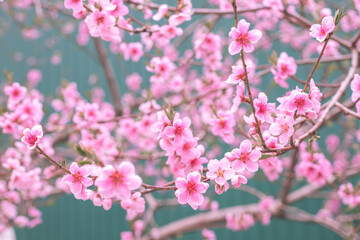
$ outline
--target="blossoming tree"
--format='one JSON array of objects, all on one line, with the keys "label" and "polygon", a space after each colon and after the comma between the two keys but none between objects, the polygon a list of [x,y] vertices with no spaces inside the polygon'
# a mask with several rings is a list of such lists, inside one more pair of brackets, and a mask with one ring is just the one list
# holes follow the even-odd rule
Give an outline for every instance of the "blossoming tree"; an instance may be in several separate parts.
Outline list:
[{"label": "blossoming tree", "polygon": [[[145,0],[69,0],[52,2],[39,0],[0,0],[0,6],[21,28],[25,40],[36,40],[48,27],[43,19],[70,18],[73,24],[62,28],[63,35],[76,35],[76,43],[83,49],[93,44],[110,90],[112,103],[104,101],[104,89],[93,87],[90,98],[82,96],[73,81],[58,86],[58,95],[47,99],[35,88],[42,77],[41,71],[35,68],[29,70],[25,82],[21,83],[16,74],[5,71],[1,98],[0,127],[7,140],[0,151],[0,232],[11,226],[31,228],[41,223],[41,214],[36,204],[39,200],[63,194],[71,194],[77,199],[89,201],[107,211],[116,204],[125,210],[132,229],[121,233],[121,239],[164,239],[179,234],[201,230],[204,239],[216,239],[212,227],[221,225],[234,231],[246,230],[257,222],[268,225],[273,217],[318,224],[347,239],[360,239],[359,228],[355,221],[359,220],[360,186],[356,178],[360,171],[359,139],[360,95],[359,55],[360,47],[360,1],[342,1],[346,9],[336,9],[330,1],[298,0],[204,0],[205,8],[196,7],[199,3],[183,0],[174,1],[168,5]],[[194,215],[161,226],[157,225],[153,216],[157,208],[186,204],[194,210]],[[228,189],[236,189],[256,196],[259,200],[251,204],[221,208],[211,196],[214,192],[226,199]],[[115,76],[109,54],[115,54],[152,74],[148,80],[136,72],[127,76]],[[260,191],[250,185],[252,179],[262,173],[270,183],[281,185],[280,193]],[[324,204],[315,215],[293,205],[300,200],[316,197],[324,198]],[[128,90],[119,90],[119,79],[125,80]],[[60,56],[53,56],[50,61],[55,65],[61,62]],[[149,61],[145,66],[136,62],[145,58]],[[44,107],[51,108],[50,113],[44,113]],[[342,130],[333,133],[333,125]]]}]

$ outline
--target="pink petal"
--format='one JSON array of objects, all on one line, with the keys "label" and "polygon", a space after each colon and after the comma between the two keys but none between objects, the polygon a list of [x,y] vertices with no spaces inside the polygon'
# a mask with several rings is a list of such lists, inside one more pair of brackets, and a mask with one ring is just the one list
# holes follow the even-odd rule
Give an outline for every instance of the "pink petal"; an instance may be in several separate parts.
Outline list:
[{"label": "pink petal", "polygon": [[229,170],[225,170],[224,175],[225,179],[231,179],[235,174],[234,170],[232,169],[227,169]]},{"label": "pink petal", "polygon": [[42,138],[43,136],[43,131],[41,125],[38,125],[34,126],[31,130],[31,131],[33,134],[34,135],[39,138]]},{"label": "pink petal", "polygon": [[239,160],[235,160],[232,164],[232,167],[235,172],[241,172],[241,171],[245,170],[245,166],[244,162]]},{"label": "pink petal", "polygon": [[71,192],[75,195],[80,193],[82,189],[82,184],[78,182],[72,182],[74,183],[70,184],[70,188]]},{"label": "pink petal", "polygon": [[248,35],[248,39],[251,43],[255,43],[259,41],[260,40],[262,36],[262,32],[259,30],[254,29],[254,30],[249,31]]},{"label": "pink petal", "polygon": [[69,174],[70,175],[67,175],[63,176],[62,181],[68,184],[73,182],[74,178],[73,176]]},{"label": "pink petal", "polygon": [[203,203],[204,199],[203,195],[199,193],[195,192],[192,192],[190,195],[189,203],[195,205],[201,205]]},{"label": "pink petal", "polygon": [[201,193],[205,193],[207,190],[209,186],[209,184],[207,183],[199,183],[198,185],[197,183],[196,190]]},{"label": "pink petal", "polygon": [[321,27],[320,24],[313,24],[309,30],[310,30],[309,35],[314,38],[318,37],[320,34]]},{"label": "pink petal", "polygon": [[255,172],[258,171],[258,163],[255,161],[248,161],[246,164],[246,169],[251,172]]},{"label": "pink petal", "polygon": [[242,47],[241,44],[235,41],[232,41],[229,46],[228,50],[230,55],[234,55],[238,53],[240,53]]},{"label": "pink petal", "polygon": [[73,162],[70,166],[70,171],[72,174],[76,174],[79,170],[79,168],[76,162]]},{"label": "pink petal", "polygon": [[178,196],[178,202],[181,204],[186,204],[188,202],[189,198],[189,192],[187,191],[183,191],[185,192],[181,192]]},{"label": "pink petal", "polygon": [[173,138],[175,135],[174,128],[171,126],[167,126],[164,130],[163,134],[170,138]]},{"label": "pink petal", "polygon": [[217,171],[219,167],[219,163],[218,160],[210,160],[208,164],[208,170],[212,172],[216,172]]},{"label": "pink petal", "polygon": [[139,176],[135,175],[133,175],[131,176],[127,178],[126,177],[126,182],[129,187],[129,189],[134,190],[140,188],[141,184],[142,184],[142,180]]},{"label": "pink petal", "polygon": [[246,139],[242,141],[240,145],[240,152],[243,153],[247,153],[251,151],[252,149],[252,145],[250,141]]},{"label": "pink petal", "polygon": [[185,178],[179,177],[178,177],[175,182],[176,187],[179,189],[186,189],[187,184],[187,180]]},{"label": "pink petal", "polygon": [[88,178],[83,178],[82,180],[82,184],[86,187],[88,187],[92,185],[93,183],[92,179]]},{"label": "pink petal", "polygon": [[262,155],[260,151],[256,149],[252,151],[249,155],[249,159],[253,161],[257,161],[261,156]]},{"label": "pink petal", "polygon": [[125,161],[120,164],[118,169],[120,173],[122,173],[126,175],[127,175],[131,174],[135,172],[135,169],[133,164],[127,161]]},{"label": "pink petal", "polygon": [[324,30],[328,33],[330,33],[334,31],[335,27],[335,25],[334,20],[332,16],[329,16],[325,17],[322,21],[322,26]]},{"label": "pink petal", "polygon": [[254,46],[251,44],[246,42],[246,44],[245,42],[243,46],[244,48],[244,52],[246,53],[250,53],[254,51]]},{"label": "pink petal", "polygon": [[250,23],[246,22],[246,20],[242,19],[238,22],[237,28],[240,33],[245,34],[247,33],[250,26]]},{"label": "pink petal", "polygon": [[200,173],[198,172],[192,172],[187,175],[187,179],[191,182],[200,182],[201,178]]}]

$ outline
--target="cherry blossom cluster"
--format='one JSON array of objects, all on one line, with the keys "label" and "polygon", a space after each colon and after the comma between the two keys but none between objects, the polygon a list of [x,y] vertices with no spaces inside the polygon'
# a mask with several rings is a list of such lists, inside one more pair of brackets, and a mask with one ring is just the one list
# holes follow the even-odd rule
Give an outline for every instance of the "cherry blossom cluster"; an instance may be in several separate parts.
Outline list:
[{"label": "cherry blossom cluster", "polygon": [[[306,220],[328,227],[338,223],[339,229],[329,227],[345,239],[353,239],[359,227],[353,226],[360,201],[359,184],[352,178],[360,172],[359,140],[360,96],[359,54],[360,44],[360,1],[349,1],[355,6],[344,14],[344,10],[325,7],[325,1],[271,0],[245,1],[207,0],[207,7],[199,6],[199,2],[186,0],[160,4],[146,0],[63,0],[60,4],[37,0],[1,0],[0,8],[9,15],[20,28],[23,39],[29,43],[41,40],[53,53],[45,59],[26,58],[19,52],[14,55],[14,61],[29,67],[23,81],[17,72],[4,71],[4,81],[1,86],[0,105],[0,130],[9,140],[0,148],[0,233],[10,226],[33,228],[42,222],[38,206],[63,194],[70,194],[77,199],[90,202],[106,210],[119,206],[126,212],[130,230],[120,233],[120,239],[166,239],[178,234],[201,229],[202,239],[217,239],[210,226],[221,223],[232,231],[245,231],[259,222],[268,226],[273,216],[302,221]],[[66,65],[61,52],[57,51],[58,37],[47,38],[54,23],[63,36],[91,58],[95,57],[105,75],[89,72],[89,91],[84,94],[79,83],[64,80],[51,96],[42,95],[39,90],[47,84],[40,71],[50,63],[54,68]],[[158,208],[180,205],[203,214],[176,221],[173,225],[157,226],[154,215]],[[222,199],[230,193],[255,195],[259,202],[224,209]],[[315,216],[300,209],[294,202],[317,196],[323,198],[323,203]],[[281,187],[278,193],[257,190],[252,184],[260,179]],[[130,72],[128,68],[117,74],[122,61],[142,67]],[[0,26],[0,39],[5,36],[10,27],[4,24]],[[52,21],[36,21],[29,17],[35,14],[37,19],[49,19]],[[109,83],[108,92],[102,87],[104,82]],[[114,65],[114,59],[119,60],[119,65]],[[56,76],[56,82],[64,78]]]}]

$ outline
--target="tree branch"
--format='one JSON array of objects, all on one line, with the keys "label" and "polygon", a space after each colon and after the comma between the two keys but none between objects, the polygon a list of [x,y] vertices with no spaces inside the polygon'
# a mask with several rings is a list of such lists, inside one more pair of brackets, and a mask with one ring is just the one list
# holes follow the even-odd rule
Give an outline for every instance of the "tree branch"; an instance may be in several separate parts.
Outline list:
[{"label": "tree branch", "polygon": [[117,83],[113,69],[106,53],[106,51],[102,45],[101,40],[102,39],[97,38],[93,38],[95,47],[98,54],[98,57],[101,64],[108,84],[112,98],[114,104],[115,110],[117,115],[121,114],[122,110],[121,109],[121,101],[119,88]]}]

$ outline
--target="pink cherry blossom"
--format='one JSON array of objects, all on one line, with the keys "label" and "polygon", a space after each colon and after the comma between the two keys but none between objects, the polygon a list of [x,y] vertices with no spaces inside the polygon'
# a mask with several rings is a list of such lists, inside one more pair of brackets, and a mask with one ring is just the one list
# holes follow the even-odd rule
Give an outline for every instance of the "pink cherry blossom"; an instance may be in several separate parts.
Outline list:
[{"label": "pink cherry blossom", "polygon": [[324,17],[321,23],[321,25],[319,24],[313,24],[310,29],[310,36],[314,38],[320,42],[323,42],[329,34],[333,32],[335,28],[335,24],[334,20],[332,16],[326,16],[328,17]]},{"label": "pink cherry blossom", "polygon": [[286,81],[288,77],[295,75],[297,70],[297,66],[294,58],[293,57],[289,57],[287,53],[286,52],[282,52],[277,60],[276,68],[271,70],[274,75],[274,79],[277,84],[284,88],[288,88],[288,84]]},{"label": "pink cherry blossom", "polygon": [[247,179],[245,176],[239,174],[235,175],[233,178],[232,176],[231,182],[234,187],[238,188],[242,185],[240,184],[246,184],[248,180]]},{"label": "pink cherry blossom", "polygon": [[129,89],[130,89],[134,91],[139,91],[141,87],[142,78],[138,73],[134,73],[132,74],[127,76],[126,79],[126,83]]},{"label": "pink cherry blossom", "polygon": [[154,21],[158,21],[162,19],[167,12],[168,10],[168,5],[166,4],[161,4],[159,7],[158,12],[152,17]]},{"label": "pink cherry blossom", "polygon": [[221,161],[214,159],[215,160],[210,160],[207,166],[209,171],[208,171],[206,175],[209,179],[214,180],[215,180],[215,182],[221,186],[222,186],[230,179],[235,175],[234,171],[231,167],[231,163],[225,158],[224,158],[220,160]]},{"label": "pink cherry blossom", "polygon": [[187,203],[195,210],[203,203],[204,199],[203,195],[207,190],[210,184],[201,182],[201,176],[199,172],[192,172],[187,175],[187,178],[184,178],[180,177],[176,179],[175,184],[177,188],[175,192],[175,194],[178,198],[178,202],[181,204],[185,204]]},{"label": "pink cherry blossom", "polygon": [[278,137],[281,144],[285,145],[288,143],[289,139],[294,133],[294,120],[292,116],[280,116],[276,118],[275,122],[271,124],[269,130],[271,134]]},{"label": "pink cherry blossom", "polygon": [[37,69],[33,69],[29,70],[27,74],[27,78],[31,87],[34,87],[41,81],[42,75],[41,71]]},{"label": "pink cherry blossom", "polygon": [[76,12],[78,12],[84,9],[83,2],[82,0],[65,0],[64,3],[65,8],[70,9],[71,9]]},{"label": "pink cherry blossom", "polygon": [[174,144],[178,145],[179,143],[180,145],[183,139],[183,138],[188,139],[188,138],[192,138],[192,133],[190,129],[189,128],[191,124],[191,120],[187,117],[183,118],[185,119],[178,119],[174,120],[172,126],[169,126],[164,129],[164,131],[163,135],[168,138],[174,139]]},{"label": "pink cherry blossom", "polygon": [[120,163],[120,164],[116,169],[112,165],[108,165],[103,168],[98,178],[96,179],[95,184],[98,188],[98,191],[102,197],[106,198],[110,198],[115,197],[119,199],[126,199],[130,198],[131,190],[136,190],[141,186],[142,182],[141,178],[135,174],[135,169],[133,164],[129,162],[125,161]]},{"label": "pink cherry blossom", "polygon": [[259,41],[262,36],[262,35],[261,31],[255,29],[250,31],[249,30],[250,23],[246,22],[246,20],[242,19],[238,22],[237,28],[233,27],[232,26],[231,30],[229,34],[229,37],[231,37],[233,41],[230,43],[229,48],[229,53],[230,55],[234,55],[240,52],[243,47],[244,51],[244,52],[249,53],[254,51],[254,46],[251,44],[254,44]]},{"label": "pink cherry blossom", "polygon": [[131,198],[127,199],[121,201],[121,207],[127,210],[128,218],[129,220],[133,220],[137,215],[143,213],[145,210],[145,202],[144,198],[141,197],[141,193],[140,192],[136,192],[131,195]]},{"label": "pink cherry blossom", "polygon": [[275,103],[268,103],[268,99],[265,93],[261,92],[258,94],[258,98],[254,99],[254,103],[255,111],[256,109],[255,115],[259,120],[264,121],[270,122],[272,121],[271,116],[272,111],[275,109]]},{"label": "pink cherry blossom", "polygon": [[124,46],[124,50],[123,51],[124,55],[124,59],[127,61],[131,58],[133,62],[138,62],[143,55],[143,47],[141,43],[137,42],[135,42],[127,44],[127,46]]},{"label": "pink cherry blossom", "polygon": [[348,205],[352,208],[359,204],[360,202],[360,193],[357,189],[356,191],[354,187],[351,182],[348,182],[341,185],[340,186],[337,192],[338,195],[343,203],[343,204]]},{"label": "pink cherry blossom", "polygon": [[298,112],[298,114],[305,115],[306,115],[307,112],[312,111],[313,105],[313,104],[310,100],[307,94],[298,90],[293,90],[295,91],[292,91],[287,102],[287,106],[286,104],[288,110],[294,112],[297,110]]},{"label": "pink cherry blossom", "polygon": [[9,108],[11,108],[12,109],[14,105],[21,101],[25,96],[27,92],[27,89],[19,84],[18,82],[15,82],[11,84],[13,85],[7,86],[5,86],[4,90],[5,94],[9,96],[8,104]]},{"label": "pink cherry blossom", "polygon": [[89,178],[89,176],[92,170],[91,166],[86,166],[86,165],[79,168],[78,164],[74,161],[70,166],[70,170],[71,174],[65,175],[62,179],[63,182],[67,184],[70,188],[71,192],[76,196],[77,196],[82,193],[85,189],[93,184],[93,182],[91,178]]},{"label": "pink cherry blossom", "polygon": [[250,141],[246,139],[246,140],[241,141],[240,148],[236,148],[231,151],[231,152],[226,154],[225,156],[231,163],[232,161],[232,168],[233,168],[235,172],[240,172],[245,170],[246,169],[251,172],[256,172],[258,169],[258,162],[257,162],[261,156],[261,152],[257,149],[252,149],[252,145]]},{"label": "pink cherry blossom", "polygon": [[42,127],[41,125],[34,125],[31,130],[28,128],[24,129],[23,134],[21,141],[26,144],[28,149],[33,149],[35,148],[37,144],[43,136],[43,132]]}]

